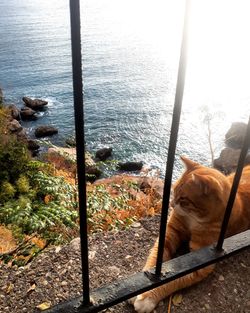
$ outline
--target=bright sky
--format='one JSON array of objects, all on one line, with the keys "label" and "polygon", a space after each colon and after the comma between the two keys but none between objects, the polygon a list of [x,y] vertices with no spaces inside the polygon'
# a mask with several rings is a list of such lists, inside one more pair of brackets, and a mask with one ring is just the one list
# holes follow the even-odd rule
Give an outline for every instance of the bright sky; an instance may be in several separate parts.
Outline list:
[{"label": "bright sky", "polygon": [[211,90],[210,97],[215,95],[218,99],[228,97],[228,101],[227,105],[232,110],[237,110],[237,99],[250,96],[249,82],[250,64],[250,43],[249,39],[250,27],[250,20],[249,16],[250,8],[250,1],[246,0],[211,0],[207,1],[203,0],[193,0],[191,10],[190,44],[189,55],[189,65],[190,69],[189,74],[190,80],[195,83],[198,97]]},{"label": "bright sky", "polygon": [[[206,99],[207,102],[218,103],[233,115],[241,108],[245,107],[250,99],[249,77],[250,69],[250,42],[249,38],[250,28],[250,0],[191,0],[188,66],[186,89],[190,91],[193,105],[202,105],[202,99]],[[89,22],[101,31],[106,28],[112,31],[112,36],[118,40],[134,37],[135,43],[141,40],[149,44],[147,53],[151,53],[150,48],[162,62],[166,61],[167,65],[176,63],[179,58],[178,54],[182,28],[185,0],[95,0],[95,5],[99,6],[98,14],[88,14],[87,19],[92,16],[96,19]],[[87,15],[88,10],[95,10],[94,3],[90,0],[86,4],[89,9],[84,11]]]}]

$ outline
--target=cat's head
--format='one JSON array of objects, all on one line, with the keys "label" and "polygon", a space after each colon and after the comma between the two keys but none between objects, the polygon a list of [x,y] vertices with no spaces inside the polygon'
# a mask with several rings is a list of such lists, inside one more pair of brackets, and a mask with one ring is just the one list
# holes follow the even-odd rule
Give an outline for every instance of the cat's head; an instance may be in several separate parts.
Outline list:
[{"label": "cat's head", "polygon": [[228,181],[224,175],[217,170],[203,166],[184,157],[180,157],[186,166],[186,170],[179,180],[173,185],[173,200],[171,201],[171,205],[177,213],[183,216],[194,218],[197,222],[204,222],[221,219],[221,218],[224,213],[230,190],[230,186]]}]

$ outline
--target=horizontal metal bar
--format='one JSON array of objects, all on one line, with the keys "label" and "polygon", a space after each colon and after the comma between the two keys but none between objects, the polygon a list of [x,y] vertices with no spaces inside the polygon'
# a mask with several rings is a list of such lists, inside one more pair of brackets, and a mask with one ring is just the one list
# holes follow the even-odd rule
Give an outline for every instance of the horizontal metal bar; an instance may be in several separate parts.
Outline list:
[{"label": "horizontal metal bar", "polygon": [[219,251],[212,245],[176,258],[164,263],[163,264],[162,269],[163,275],[159,277],[154,275],[154,269],[150,270],[151,275],[141,272],[137,273],[126,278],[103,287],[95,289],[91,294],[92,305],[86,306],[82,306],[82,296],[67,302],[58,305],[53,308],[46,311],[48,313],[75,313],[98,312],[119,303],[143,292],[159,286],[180,277],[211,264],[215,263],[238,252],[250,247],[250,229],[244,232],[228,238],[224,240],[223,250]]}]

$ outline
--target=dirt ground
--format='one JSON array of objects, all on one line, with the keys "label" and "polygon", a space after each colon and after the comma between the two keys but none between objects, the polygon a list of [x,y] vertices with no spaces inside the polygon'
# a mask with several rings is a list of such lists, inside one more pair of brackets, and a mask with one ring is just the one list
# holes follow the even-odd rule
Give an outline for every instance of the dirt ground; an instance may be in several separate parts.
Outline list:
[{"label": "dirt ground", "polygon": [[[70,244],[62,247],[51,247],[46,250],[29,264],[22,268],[15,268],[0,264],[0,313],[41,312],[36,306],[48,307],[71,298],[78,297],[82,293],[81,280],[80,254],[79,239],[74,239]],[[89,253],[90,259],[90,274],[91,288],[103,285],[140,270],[143,266],[149,250],[158,234],[159,216],[142,220],[129,229],[115,233],[102,233],[91,236]],[[179,305],[174,305],[171,301],[171,313],[197,312],[218,313],[245,313],[250,312],[250,249],[217,264],[216,271],[205,280],[197,285],[180,292],[181,296]],[[122,303],[105,311],[107,312],[126,313],[134,312],[132,307],[126,303]],[[156,313],[168,312],[168,299],[157,306]]]}]

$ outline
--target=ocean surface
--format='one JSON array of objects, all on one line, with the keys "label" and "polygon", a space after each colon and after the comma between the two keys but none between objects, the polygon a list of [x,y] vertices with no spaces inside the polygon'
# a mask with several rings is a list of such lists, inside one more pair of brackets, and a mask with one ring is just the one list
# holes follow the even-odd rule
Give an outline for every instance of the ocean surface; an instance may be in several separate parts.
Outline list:
[{"label": "ocean surface", "polygon": [[[185,0],[87,0],[81,2],[84,97],[86,145],[91,152],[105,146],[113,147],[113,157],[118,160],[144,161],[145,164],[161,170],[161,175],[164,175],[175,92],[180,49]],[[247,122],[250,111],[250,91],[249,84],[250,62],[250,48],[248,43],[250,24],[248,17],[249,7],[248,1],[202,1],[194,0],[191,13],[189,52],[188,64],[174,175],[178,176],[183,168],[178,155],[185,155],[206,165],[211,164],[211,157],[208,141],[206,117],[210,113],[213,147],[217,157],[223,145],[224,136],[232,122],[239,121]],[[58,127],[59,131],[58,135],[51,138],[52,143],[64,145],[66,139],[74,134],[69,11],[69,2],[62,0],[0,0],[0,85],[4,92],[6,102],[22,106],[22,97],[26,96],[45,99],[49,102],[48,109],[40,114],[39,119],[34,122],[23,122],[23,126],[27,128],[32,137],[37,125],[48,124]]]}]

